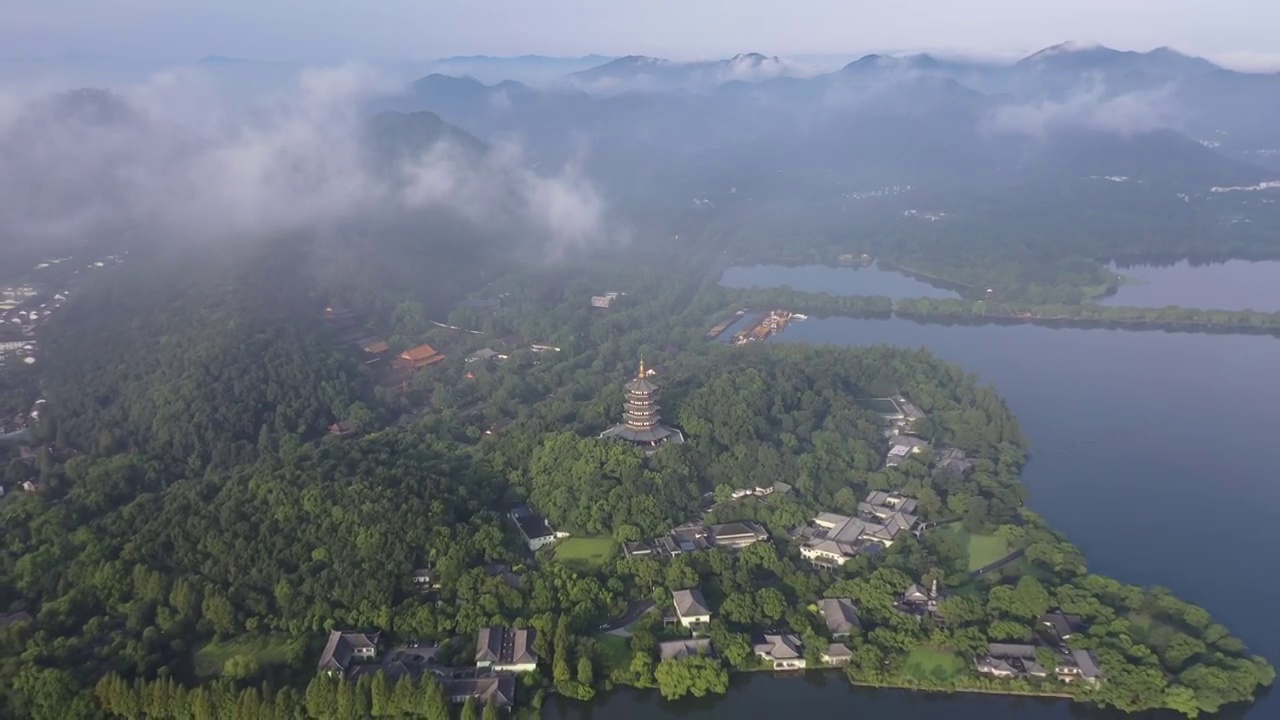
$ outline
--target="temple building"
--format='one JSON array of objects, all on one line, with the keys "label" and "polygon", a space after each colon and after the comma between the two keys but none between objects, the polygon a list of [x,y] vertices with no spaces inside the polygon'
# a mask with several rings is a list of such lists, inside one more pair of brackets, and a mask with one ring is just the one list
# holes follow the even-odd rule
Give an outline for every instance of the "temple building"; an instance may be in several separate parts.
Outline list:
[{"label": "temple building", "polygon": [[405,351],[392,361],[396,368],[415,371],[444,360],[445,356],[439,353],[427,343]]},{"label": "temple building", "polygon": [[638,372],[635,378],[626,384],[624,405],[623,422],[606,430],[600,437],[621,439],[641,446],[649,454],[655,452],[658,447],[667,442],[682,443],[685,439],[680,431],[661,424],[660,409],[656,402],[659,387],[648,379],[643,359],[641,359]]}]

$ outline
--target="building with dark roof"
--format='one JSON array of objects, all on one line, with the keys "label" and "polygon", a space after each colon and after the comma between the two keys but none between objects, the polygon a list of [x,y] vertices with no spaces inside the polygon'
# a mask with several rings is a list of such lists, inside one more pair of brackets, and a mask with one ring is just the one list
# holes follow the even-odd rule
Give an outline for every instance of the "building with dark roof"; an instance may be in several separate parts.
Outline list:
[{"label": "building with dark roof", "polygon": [[687,628],[698,628],[706,626],[710,622],[712,613],[702,593],[697,588],[688,590],[678,590],[673,593],[673,603],[677,619],[681,625]]},{"label": "building with dark roof", "polygon": [[454,703],[461,704],[474,697],[482,707],[491,703],[502,710],[514,706],[516,685],[514,676],[508,673],[496,673],[469,678],[449,678],[441,681],[446,696]]},{"label": "building with dark roof", "polygon": [[821,659],[825,664],[833,666],[841,666],[846,665],[852,660],[852,651],[845,645],[841,643],[830,643],[826,650],[822,652]]},{"label": "building with dark roof", "polygon": [[1077,615],[1063,613],[1060,609],[1039,617],[1039,623],[1047,628],[1054,638],[1061,643],[1065,643],[1075,634],[1084,630],[1085,626],[1081,617]]},{"label": "building with dark roof", "polygon": [[526,506],[521,506],[512,510],[510,514],[530,550],[535,551],[552,543],[558,538],[567,537],[568,533],[554,531],[543,517],[534,512]]},{"label": "building with dark roof", "polygon": [[353,663],[375,659],[377,655],[377,644],[380,634],[349,631],[332,630],[318,662],[318,671],[333,674],[343,674]]},{"label": "building with dark roof", "polygon": [[765,634],[762,642],[755,643],[753,649],[756,656],[767,663],[771,664],[774,670],[781,670],[802,669],[806,667],[806,660],[803,653],[803,646],[799,637],[792,633]]},{"label": "building with dark roof", "polygon": [[752,521],[743,521],[720,524],[714,524],[707,527],[708,538],[714,547],[737,549],[768,539],[768,534],[760,524]]},{"label": "building with dark roof", "polygon": [[501,627],[487,627],[481,629],[478,634],[475,657],[475,663],[477,668],[490,668],[496,671],[529,672],[536,670],[538,655],[531,649],[536,630],[528,629],[516,629]]},{"label": "building with dark roof", "polygon": [[623,422],[610,428],[600,435],[604,438],[616,438],[639,445],[650,455],[665,443],[682,443],[685,439],[680,431],[661,424],[660,408],[657,403],[658,386],[648,379],[642,358],[635,378],[626,384],[624,405]]},{"label": "building with dark roof", "polygon": [[825,622],[831,638],[836,639],[849,637],[855,629],[860,627],[860,620],[856,608],[851,599],[845,598],[825,598],[819,602],[819,611]]},{"label": "building with dark roof", "polygon": [[660,660],[677,659],[693,656],[708,656],[713,654],[712,642],[710,638],[690,638],[659,642],[659,649]]}]

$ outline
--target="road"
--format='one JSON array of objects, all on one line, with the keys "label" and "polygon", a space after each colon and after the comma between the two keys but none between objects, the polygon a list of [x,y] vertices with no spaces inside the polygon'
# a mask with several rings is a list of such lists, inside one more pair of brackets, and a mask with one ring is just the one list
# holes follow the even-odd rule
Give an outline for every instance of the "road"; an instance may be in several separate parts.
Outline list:
[{"label": "road", "polygon": [[624,634],[625,628],[636,621],[656,605],[652,600],[638,600],[630,602],[627,609],[621,617],[600,626],[599,631],[607,633]]}]

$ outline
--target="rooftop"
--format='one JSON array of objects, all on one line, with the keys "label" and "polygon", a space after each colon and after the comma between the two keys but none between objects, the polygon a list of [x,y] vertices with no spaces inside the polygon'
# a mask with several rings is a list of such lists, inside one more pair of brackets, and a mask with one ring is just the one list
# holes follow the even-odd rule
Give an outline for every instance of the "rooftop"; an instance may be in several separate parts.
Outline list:
[{"label": "rooftop", "polygon": [[332,630],[318,662],[318,669],[322,671],[344,671],[349,665],[351,656],[359,649],[366,649],[375,648],[379,637],[379,633],[367,633],[348,631]]},{"label": "rooftop", "polygon": [[711,612],[700,590],[696,589],[688,590],[678,590],[673,593],[673,603],[679,617],[686,618],[710,615]]},{"label": "rooftop", "polygon": [[532,644],[535,631],[530,629],[515,629],[498,626],[483,628],[478,632],[475,658],[477,663],[487,662],[497,665],[516,665],[538,662],[538,656],[532,651]]},{"label": "rooftop", "polygon": [[795,659],[803,656],[802,645],[800,638],[793,634],[766,634],[762,643],[755,644],[754,651],[758,654],[763,654],[775,659]]},{"label": "rooftop", "polygon": [[697,655],[709,655],[713,652],[710,638],[695,638],[666,641],[659,643],[660,660],[677,659]]},{"label": "rooftop", "polygon": [[833,634],[849,634],[852,630],[860,625],[858,614],[852,600],[847,598],[824,598],[819,605],[819,610],[826,623],[828,630]]}]

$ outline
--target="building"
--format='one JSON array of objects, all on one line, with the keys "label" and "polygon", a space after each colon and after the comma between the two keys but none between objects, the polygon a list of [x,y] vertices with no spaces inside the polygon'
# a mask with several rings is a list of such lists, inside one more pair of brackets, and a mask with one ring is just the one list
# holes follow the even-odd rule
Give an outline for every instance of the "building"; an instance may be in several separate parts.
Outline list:
[{"label": "building", "polygon": [[673,593],[673,602],[676,618],[683,627],[691,629],[701,629],[709,624],[712,614],[700,590],[696,589],[678,590]]},{"label": "building", "polygon": [[781,494],[791,493],[792,485],[780,481],[769,485],[750,488],[741,488],[733,490],[731,494],[731,499],[735,500],[750,496],[763,497],[776,493]]},{"label": "building", "polygon": [[841,666],[846,665],[852,660],[852,652],[847,646],[841,643],[830,643],[822,653],[821,658],[822,662],[831,666]]},{"label": "building", "polygon": [[938,450],[934,457],[934,474],[945,472],[959,476],[965,476],[973,470],[975,464],[968,459],[964,451],[958,448],[949,447]]},{"label": "building", "polygon": [[890,447],[886,457],[885,466],[890,467],[899,465],[912,455],[918,454],[929,448],[929,444],[922,439],[907,435],[895,435],[889,439]]},{"label": "building", "polygon": [[803,654],[803,646],[800,640],[795,634],[768,634],[764,635],[763,641],[754,645],[754,652],[757,657],[767,664],[771,664],[774,670],[784,670],[803,669],[807,664]]},{"label": "building", "polygon": [[568,537],[569,533],[553,531],[544,518],[525,506],[521,506],[512,510],[510,514],[530,550],[535,551],[555,542],[559,538]]},{"label": "building", "polygon": [[444,360],[445,356],[439,353],[427,343],[405,351],[393,360],[393,366],[405,370],[416,371]]},{"label": "building", "polygon": [[752,521],[730,523],[711,525],[707,527],[708,538],[713,547],[736,549],[746,547],[760,541],[768,540],[768,534],[762,526]]},{"label": "building", "polygon": [[1043,678],[1048,676],[1048,671],[1036,661],[1035,646],[1026,644],[992,643],[988,647],[987,655],[977,660],[976,669],[980,673],[1000,678],[1019,677]]},{"label": "building", "polygon": [[830,637],[834,639],[849,638],[855,629],[860,628],[860,621],[856,608],[851,599],[845,598],[824,598],[819,604],[819,612],[826,624]]},{"label": "building", "polygon": [[712,642],[710,638],[692,638],[660,642],[659,649],[660,660],[677,659],[693,656],[709,656],[713,654]]},{"label": "building", "polygon": [[495,671],[520,672],[532,672],[536,670],[538,657],[531,647],[536,631],[529,629],[516,629],[501,627],[487,627],[481,629],[478,634],[475,657],[476,668],[489,668]]},{"label": "building", "polygon": [[466,363],[480,362],[494,360],[501,361],[507,359],[507,355],[499,353],[489,348],[484,348],[467,356],[463,361]]},{"label": "building", "polygon": [[636,377],[625,385],[625,394],[623,422],[606,430],[600,437],[615,438],[631,442],[644,448],[647,454],[654,453],[664,442],[682,443],[684,439],[681,431],[661,425],[660,409],[657,404],[658,386],[647,379],[644,361],[641,359]]},{"label": "building", "polygon": [[472,678],[464,677],[443,679],[442,684],[446,696],[455,704],[461,704],[472,698],[476,699],[480,706],[491,704],[500,709],[510,708],[514,705],[516,684],[514,675],[507,673],[497,673]]},{"label": "building", "polygon": [[390,348],[387,342],[380,338],[368,338],[360,342],[362,351],[370,355],[381,355],[388,352]]},{"label": "building", "polygon": [[339,421],[329,426],[328,430],[329,434],[342,438],[349,437],[355,434],[356,430],[346,421]]},{"label": "building", "polygon": [[1077,680],[1082,680],[1089,683],[1098,683],[1102,678],[1102,674],[1095,657],[1091,651],[1086,649],[1070,649],[1065,651],[1060,655],[1056,671],[1059,680],[1066,682],[1073,682]]},{"label": "building", "polygon": [[610,307],[612,302],[619,297],[622,293],[614,292],[610,292],[603,295],[591,297],[591,303],[592,307],[605,309]]},{"label": "building", "polygon": [[1059,643],[1064,643],[1071,639],[1073,635],[1085,629],[1081,616],[1063,613],[1060,609],[1039,617],[1039,623],[1046,628]]},{"label": "building", "polygon": [[440,587],[439,577],[433,569],[428,567],[422,567],[414,570],[411,576],[412,581],[417,588],[424,589],[434,589]]},{"label": "building", "polygon": [[802,531],[801,555],[815,565],[839,566],[861,554],[873,554],[891,546],[901,533],[910,533],[918,523],[918,519],[912,512],[916,507],[916,501],[898,493],[875,491],[868,495],[867,501],[859,504],[857,518],[831,513],[821,513],[812,519],[811,526]]},{"label": "building", "polygon": [[345,673],[350,666],[356,662],[366,662],[377,658],[377,644],[380,634],[350,631],[332,630],[318,662],[318,671],[338,675]]},{"label": "building", "polygon": [[900,601],[901,608],[909,612],[920,613],[936,613],[942,597],[937,588],[937,582],[935,578],[928,589],[917,583],[913,583],[904,593]]}]

